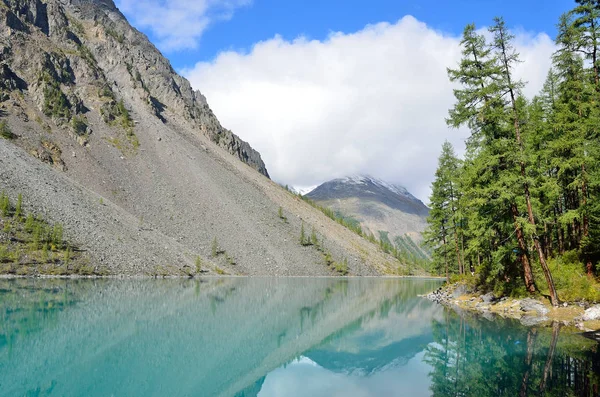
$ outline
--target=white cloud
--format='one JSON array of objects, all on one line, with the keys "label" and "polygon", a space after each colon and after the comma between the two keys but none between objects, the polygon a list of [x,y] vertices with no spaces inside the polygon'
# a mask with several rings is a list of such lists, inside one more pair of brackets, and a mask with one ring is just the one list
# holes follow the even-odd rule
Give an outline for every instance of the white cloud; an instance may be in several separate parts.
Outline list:
[{"label": "white cloud", "polygon": [[[459,39],[434,30],[409,15],[394,24],[382,23],[368,26],[355,34],[333,33],[325,41],[309,40],[302,37],[290,42],[278,36],[256,44],[248,53],[223,52],[211,62],[198,64],[184,72],[194,86],[204,93],[222,124],[250,142],[262,154],[271,175],[277,181],[294,186],[307,187],[335,177],[364,173],[406,186],[412,193],[426,202],[442,142],[448,138],[461,153],[466,131],[449,130],[444,122],[447,112],[454,102],[452,87],[447,78],[446,67],[455,67],[460,57]],[[525,94],[534,95],[542,86],[554,47],[551,39],[546,34],[534,35],[519,32],[516,44],[524,62],[516,71],[529,84]]]},{"label": "white cloud", "polygon": [[252,0],[196,0],[192,1],[186,0],[116,0],[117,6],[126,15],[133,25],[140,29],[149,29],[157,40],[156,44],[161,50],[168,51],[197,48],[200,38],[208,26],[216,20],[230,19],[236,8],[250,4]]}]

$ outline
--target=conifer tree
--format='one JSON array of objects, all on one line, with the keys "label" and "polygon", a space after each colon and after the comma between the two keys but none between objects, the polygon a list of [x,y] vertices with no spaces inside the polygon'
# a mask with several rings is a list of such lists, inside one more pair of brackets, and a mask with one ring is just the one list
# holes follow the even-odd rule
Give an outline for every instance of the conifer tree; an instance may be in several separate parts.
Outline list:
[{"label": "conifer tree", "polygon": [[508,92],[510,101],[508,105],[510,109],[510,118],[512,122],[518,155],[518,159],[527,213],[534,245],[548,286],[552,305],[557,306],[559,302],[551,272],[547,264],[545,255],[542,248],[536,227],[536,222],[533,209],[528,178],[526,168],[524,145],[521,133],[521,121],[519,115],[519,110],[517,104],[517,96],[523,85],[520,81],[514,79],[513,72],[515,63],[519,62],[518,55],[513,48],[511,42],[514,38],[508,31],[502,18],[494,18],[495,24],[490,28],[490,32],[494,35],[493,45],[499,61],[502,72],[499,87],[502,92]]},{"label": "conifer tree", "polygon": [[[432,187],[432,193],[430,197],[430,215],[428,219],[429,226],[425,233],[426,243],[433,247],[434,259],[434,266],[439,269],[442,264],[448,280],[450,272],[464,274],[460,237],[463,233],[458,229],[461,222],[459,218],[459,190],[456,182],[459,174],[460,163],[455,154],[452,145],[446,141],[443,145],[441,154],[438,161],[438,167]],[[449,261],[457,263],[457,269],[449,269]],[[454,254],[448,244],[454,246]],[[452,238],[452,242],[447,241]]]},{"label": "conifer tree", "polygon": [[[510,54],[507,40],[500,42],[496,36],[492,47],[488,45],[484,37],[476,33],[474,25],[467,25],[462,38],[463,57],[457,69],[448,69],[449,79],[462,85],[453,91],[457,101],[449,113],[448,124],[457,128],[466,124],[472,133],[467,143],[467,168],[465,174],[469,204],[478,214],[472,220],[474,242],[470,246],[472,251],[483,251],[488,254],[485,259],[490,277],[505,277],[514,272],[513,265],[514,250],[507,244],[514,234],[518,244],[518,253],[522,266],[522,275],[528,291],[535,292],[535,286],[523,227],[525,222],[518,209],[516,185],[519,178],[519,151],[512,127],[515,120],[504,94],[509,87],[516,92],[522,83],[507,79],[505,63],[510,64],[516,60],[516,55]],[[498,48],[501,44],[505,46],[505,58],[498,56]]]}]

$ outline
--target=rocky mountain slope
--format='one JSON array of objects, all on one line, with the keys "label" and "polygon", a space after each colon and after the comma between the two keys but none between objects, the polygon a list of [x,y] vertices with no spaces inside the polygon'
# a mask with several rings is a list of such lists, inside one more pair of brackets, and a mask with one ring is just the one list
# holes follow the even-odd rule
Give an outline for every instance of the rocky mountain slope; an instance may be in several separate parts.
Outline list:
[{"label": "rocky mountain slope", "polygon": [[377,238],[387,239],[401,249],[410,250],[421,256],[427,255],[418,245],[421,240],[421,233],[427,226],[426,219],[429,213],[428,207],[402,187],[387,183],[379,179],[369,176],[353,176],[333,180],[323,183],[305,196],[323,206],[330,208],[348,218],[354,219],[359,222],[363,230],[367,230]]},{"label": "rocky mountain slope", "polygon": [[[111,0],[0,0],[0,133],[5,139],[0,139],[0,188],[14,199],[21,192],[25,208],[52,222],[63,222],[66,236],[84,250],[91,260],[114,274],[183,274],[198,261],[207,272],[255,275],[331,275],[337,273],[325,264],[322,251],[299,245],[300,224],[314,230],[337,262],[347,258],[350,274],[376,274],[397,272],[397,262],[270,181],[260,154],[219,123],[202,94],[174,72],[170,64],[142,34],[130,26]],[[278,216],[280,206],[285,217]]]}]

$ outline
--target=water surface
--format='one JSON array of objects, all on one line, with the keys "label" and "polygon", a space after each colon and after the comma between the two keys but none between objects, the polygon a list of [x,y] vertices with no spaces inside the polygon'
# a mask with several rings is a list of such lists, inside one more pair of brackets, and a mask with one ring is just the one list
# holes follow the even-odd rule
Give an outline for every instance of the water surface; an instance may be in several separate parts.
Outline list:
[{"label": "water surface", "polygon": [[0,396],[471,396],[599,396],[600,356],[596,343],[566,331],[557,325],[551,329],[525,328],[512,321],[480,318],[447,310],[418,296],[439,287],[439,281],[422,279],[256,278],[216,278],[199,280],[0,280]]}]

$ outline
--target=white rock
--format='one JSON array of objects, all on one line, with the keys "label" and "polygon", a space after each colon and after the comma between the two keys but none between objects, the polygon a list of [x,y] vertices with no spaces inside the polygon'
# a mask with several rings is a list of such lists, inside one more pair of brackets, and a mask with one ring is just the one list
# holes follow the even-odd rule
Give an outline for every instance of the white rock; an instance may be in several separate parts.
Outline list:
[{"label": "white rock", "polygon": [[585,311],[582,317],[582,320],[585,321],[600,320],[600,305],[596,305],[591,307],[586,310]]}]

